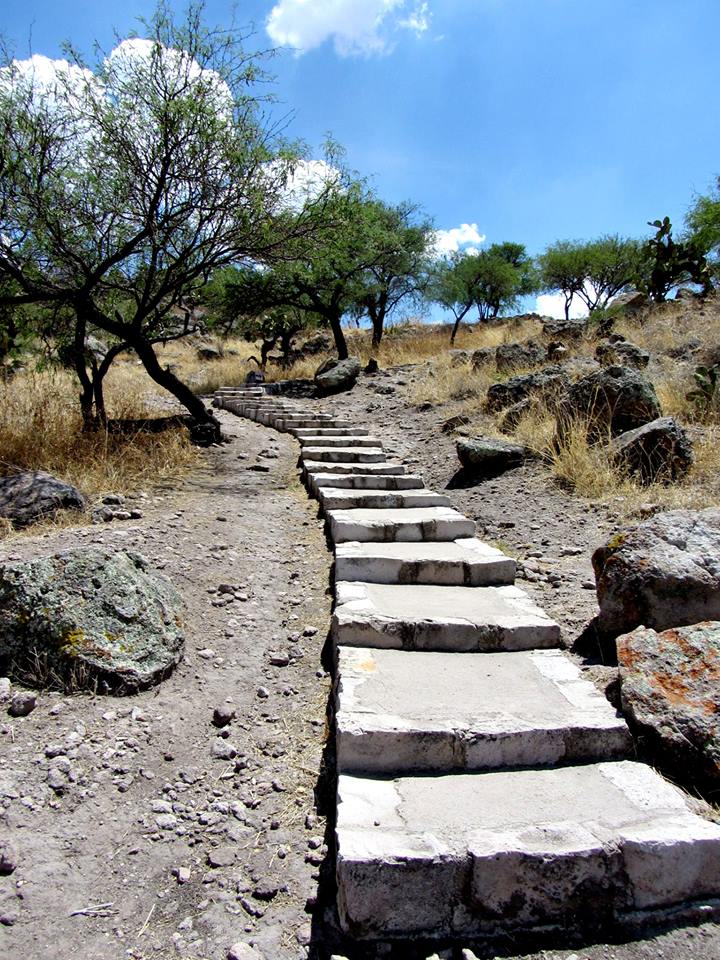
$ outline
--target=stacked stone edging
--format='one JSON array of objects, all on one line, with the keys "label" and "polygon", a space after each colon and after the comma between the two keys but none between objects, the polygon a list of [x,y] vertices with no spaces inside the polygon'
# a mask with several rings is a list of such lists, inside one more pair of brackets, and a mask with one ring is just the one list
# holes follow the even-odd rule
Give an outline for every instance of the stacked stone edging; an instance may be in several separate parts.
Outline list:
[{"label": "stacked stone edging", "polygon": [[595,928],[720,895],[720,827],[695,814],[684,795],[646,765],[629,760],[633,744],[624,721],[559,648],[559,627],[514,584],[514,561],[475,538],[475,525],[396,462],[386,459],[382,444],[352,422],[312,411],[309,405],[272,398],[257,389],[218,391],[214,404],[294,435],[300,442],[303,479],[325,515],[336,558],[336,592],[332,631],[337,663],[335,693],[338,770],[337,852],[338,910],[344,930],[359,939],[491,936],[558,925]]}]

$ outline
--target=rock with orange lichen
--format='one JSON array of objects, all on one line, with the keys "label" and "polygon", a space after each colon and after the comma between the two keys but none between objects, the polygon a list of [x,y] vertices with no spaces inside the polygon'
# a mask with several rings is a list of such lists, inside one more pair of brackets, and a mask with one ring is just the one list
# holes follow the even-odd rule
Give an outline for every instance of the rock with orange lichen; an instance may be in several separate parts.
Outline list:
[{"label": "rock with orange lichen", "polygon": [[690,776],[720,782],[720,621],[706,621],[658,632],[642,626],[617,640],[622,708],[631,723],[668,762]]}]

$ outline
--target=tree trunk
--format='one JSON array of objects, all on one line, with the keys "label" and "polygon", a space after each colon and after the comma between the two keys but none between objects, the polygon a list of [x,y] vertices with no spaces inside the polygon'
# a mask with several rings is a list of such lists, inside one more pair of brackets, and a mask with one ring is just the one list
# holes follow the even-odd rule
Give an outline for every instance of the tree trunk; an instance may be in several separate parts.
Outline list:
[{"label": "tree trunk", "polygon": [[332,331],[339,360],[344,360],[348,358],[348,350],[341,324],[341,314],[338,310],[328,316],[329,323]]},{"label": "tree trunk", "polygon": [[450,340],[450,344],[453,345],[461,322],[464,317],[470,309],[471,305],[467,305],[459,314],[456,315],[456,319],[451,334]]},{"label": "tree trunk", "polygon": [[194,394],[187,385],[180,380],[169,370],[161,366],[151,344],[142,337],[137,337],[128,340],[130,346],[134,349],[151,379],[172,394],[191,414],[198,424],[208,428],[206,439],[203,433],[203,443],[220,442],[222,437],[220,424],[211,412],[207,410],[201,399]]}]

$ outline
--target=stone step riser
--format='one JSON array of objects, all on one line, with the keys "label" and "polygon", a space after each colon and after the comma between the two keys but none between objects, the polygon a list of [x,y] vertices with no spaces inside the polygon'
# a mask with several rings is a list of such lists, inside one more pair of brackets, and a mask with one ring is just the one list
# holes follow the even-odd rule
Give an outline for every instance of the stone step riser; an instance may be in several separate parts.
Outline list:
[{"label": "stone step riser", "polygon": [[386,475],[322,473],[308,476],[308,484],[311,495],[317,497],[320,489],[324,487],[357,490],[398,491],[425,488],[421,477],[414,475]]},{"label": "stone step riser", "polygon": [[318,490],[318,499],[323,511],[350,509],[401,509],[439,506],[450,507],[452,503],[446,495],[427,490],[394,492],[372,491],[350,491],[338,488],[322,488]]},{"label": "stone step riser", "polygon": [[365,437],[369,435],[369,431],[365,429],[352,427],[350,428],[321,428],[317,430],[299,428],[289,431],[300,440],[314,436],[329,437],[360,436]]},{"label": "stone step riser", "polygon": [[382,442],[376,437],[355,435],[337,436],[328,436],[314,435],[314,436],[302,438],[297,438],[302,448],[308,447],[313,448],[361,448],[368,447],[378,449],[382,447]]},{"label": "stone step riser", "polygon": [[336,544],[354,541],[363,542],[443,542],[475,536],[475,523],[458,512],[446,507],[425,508],[407,508],[395,511],[391,510],[364,511],[358,510],[337,510],[328,512],[328,520],[331,539]]},{"label": "stone step riser", "polygon": [[349,475],[375,475],[379,476],[386,475],[400,476],[405,474],[405,468],[402,463],[384,461],[380,463],[334,462],[330,464],[324,461],[303,460],[302,465],[303,477],[307,483],[313,475],[326,474],[330,469],[334,474]]},{"label": "stone step riser", "polygon": [[355,463],[376,463],[385,461],[387,457],[385,451],[377,447],[336,447],[332,448],[322,447],[304,447],[301,451],[301,460],[306,461],[332,463],[336,462]]}]

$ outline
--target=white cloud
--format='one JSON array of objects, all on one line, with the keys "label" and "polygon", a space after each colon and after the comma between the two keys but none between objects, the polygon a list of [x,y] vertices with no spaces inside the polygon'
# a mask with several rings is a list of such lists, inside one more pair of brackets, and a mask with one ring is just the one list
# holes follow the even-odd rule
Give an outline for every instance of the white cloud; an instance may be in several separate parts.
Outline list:
[{"label": "white cloud", "polygon": [[428,29],[430,16],[427,2],[411,3],[407,0],[278,0],[268,16],[266,30],[272,41],[280,45],[293,47],[299,55],[319,46],[331,38],[336,52],[339,56],[382,54],[390,49],[389,38],[393,31],[408,30],[419,36]]},{"label": "white cloud", "polygon": [[[559,293],[557,294],[551,294],[539,295],[536,299],[536,312],[544,316],[560,318],[565,318],[565,298],[563,294]],[[569,316],[574,319],[584,317],[588,315],[588,310],[587,305],[576,296],[572,298]]]},{"label": "white cloud", "polygon": [[341,173],[337,168],[323,160],[312,160],[288,161],[276,160],[264,165],[269,181],[274,184],[278,197],[277,212],[285,211],[300,212],[305,205],[317,199],[326,188],[335,186],[341,189]]},{"label": "white cloud", "polygon": [[434,247],[437,256],[444,257],[460,251],[471,254],[479,252],[477,246],[483,243],[486,238],[484,234],[480,234],[477,223],[464,223],[457,227],[446,230],[439,230],[435,232]]}]

